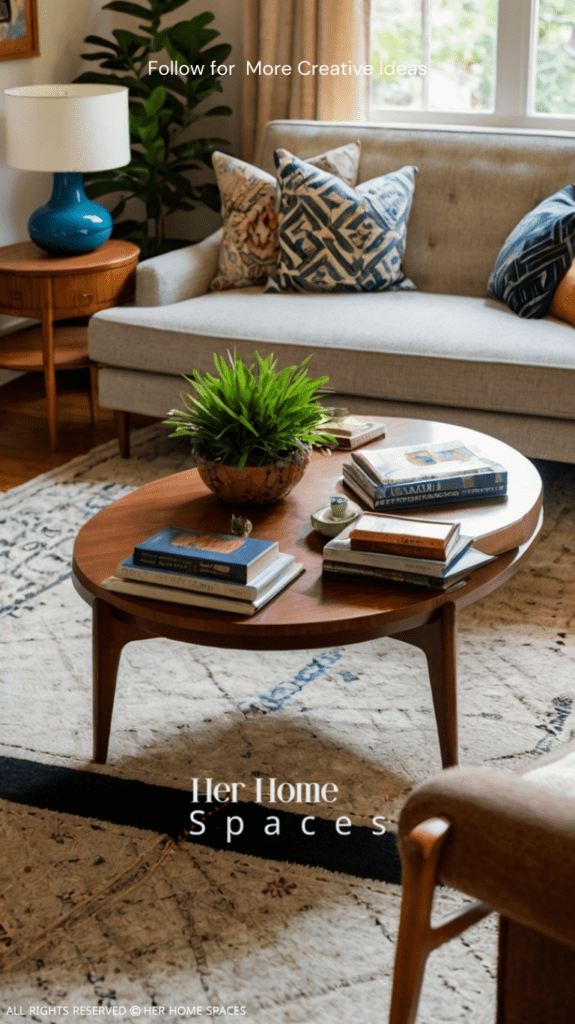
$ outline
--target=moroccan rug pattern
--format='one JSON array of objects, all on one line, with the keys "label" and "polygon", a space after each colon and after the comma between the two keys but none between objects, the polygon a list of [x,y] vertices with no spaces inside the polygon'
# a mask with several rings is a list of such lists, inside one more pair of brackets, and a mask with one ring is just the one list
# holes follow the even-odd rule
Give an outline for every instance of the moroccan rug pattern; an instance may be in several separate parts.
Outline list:
[{"label": "moroccan rug pattern", "polygon": [[[178,820],[169,836],[132,824],[112,823],[90,812],[65,813],[41,800],[1,801],[0,904],[0,1012],[11,1021],[16,1006],[26,1019],[42,1019],[31,1010],[39,1005],[122,1007],[186,1007],[245,1007],[245,1020],[283,1024],[386,1019],[400,896],[396,880],[357,878],[334,821],[346,815],[354,828],[372,830],[375,815],[392,831],[409,789],[441,770],[426,667],[420,651],[390,640],[307,652],[232,652],[155,640],[128,645],[121,659],[108,765],[91,764],[91,613],[69,583],[69,566],[74,537],[83,523],[105,505],[142,484],[191,466],[190,456],[156,427],[137,435],[132,460],[119,459],[115,442],[0,497],[0,658],[1,756],[103,777],[189,791],[194,778],[242,782],[245,818],[258,780],[331,782],[339,787],[335,804],[289,803],[283,810],[329,821],[344,866],[338,872],[291,862],[281,835],[273,859],[210,846],[210,819],[206,820],[206,846],[183,841]],[[542,538],[524,568],[499,592],[459,616],[459,652],[461,761],[515,768],[575,733],[572,619],[575,606],[574,539],[575,484],[571,467],[545,463],[546,515]],[[419,1019],[424,1024],[492,1020],[496,923],[490,919],[434,954],[429,963]],[[442,891],[439,910],[452,908],[459,898]]]}]

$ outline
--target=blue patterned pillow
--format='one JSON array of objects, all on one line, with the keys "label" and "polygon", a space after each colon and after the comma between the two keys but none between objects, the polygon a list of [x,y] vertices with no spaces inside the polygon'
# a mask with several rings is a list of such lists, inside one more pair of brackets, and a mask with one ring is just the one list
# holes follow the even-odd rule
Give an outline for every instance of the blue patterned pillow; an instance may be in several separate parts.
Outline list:
[{"label": "blue patterned pillow", "polygon": [[575,186],[569,185],[547,198],[521,220],[511,233],[503,245],[488,283],[488,295],[505,302],[517,315],[527,318],[542,318],[548,313],[556,288],[573,261],[575,246]]},{"label": "blue patterned pillow", "polygon": [[407,227],[415,186],[417,168],[408,166],[352,188],[328,173],[303,161],[284,150],[278,149],[275,154],[280,194],[279,232],[280,260],[276,273],[269,279],[266,291],[327,292],[350,292],[413,289],[414,285],[404,277],[401,266],[405,250]]}]

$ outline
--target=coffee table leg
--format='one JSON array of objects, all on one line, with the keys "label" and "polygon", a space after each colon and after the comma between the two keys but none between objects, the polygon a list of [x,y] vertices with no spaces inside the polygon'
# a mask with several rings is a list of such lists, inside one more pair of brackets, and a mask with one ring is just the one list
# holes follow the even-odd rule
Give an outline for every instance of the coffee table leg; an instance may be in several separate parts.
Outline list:
[{"label": "coffee table leg", "polygon": [[440,618],[431,623],[398,635],[394,637],[418,647],[426,654],[443,768],[458,765],[457,675],[456,670],[456,608],[454,603],[450,602],[442,606]]},{"label": "coffee table leg", "polygon": [[118,668],[123,647],[129,642],[149,638],[149,634],[114,617],[108,604],[100,599],[95,599],[93,606],[93,755],[95,763],[106,764]]}]

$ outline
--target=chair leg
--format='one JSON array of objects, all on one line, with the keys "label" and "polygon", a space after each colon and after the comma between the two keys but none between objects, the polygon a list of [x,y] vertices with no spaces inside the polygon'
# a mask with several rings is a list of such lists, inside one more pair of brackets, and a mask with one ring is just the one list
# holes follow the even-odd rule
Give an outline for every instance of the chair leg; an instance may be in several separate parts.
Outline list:
[{"label": "chair leg", "polygon": [[431,952],[492,912],[492,908],[481,902],[476,902],[446,918],[437,927],[430,924],[435,885],[438,879],[438,864],[441,852],[451,826],[445,818],[430,818],[414,828],[404,840],[402,848],[402,880],[403,894],[397,947],[389,1024],[414,1024],[416,1016],[427,958]]},{"label": "chair leg", "polygon": [[427,957],[433,947],[430,943],[431,913],[436,877],[436,867],[442,847],[450,828],[449,822],[440,817],[424,822],[411,831],[404,844],[402,856],[402,881],[403,893],[399,933],[397,943],[391,1006],[389,1024],[412,1024],[415,1020]]},{"label": "chair leg", "polygon": [[121,457],[126,459],[130,457],[130,413],[116,409],[114,412],[119,443]]}]

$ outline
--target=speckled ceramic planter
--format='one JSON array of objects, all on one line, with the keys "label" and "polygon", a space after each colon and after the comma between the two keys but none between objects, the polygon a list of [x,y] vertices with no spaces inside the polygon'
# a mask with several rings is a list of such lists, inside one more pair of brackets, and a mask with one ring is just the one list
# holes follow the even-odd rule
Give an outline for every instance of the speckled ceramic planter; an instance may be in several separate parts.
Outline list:
[{"label": "speckled ceramic planter", "polygon": [[301,479],[311,458],[310,450],[298,449],[289,456],[264,466],[247,466],[242,469],[215,461],[210,461],[196,454],[197,469],[201,478],[208,488],[227,503],[239,505],[263,505],[277,501],[286,496]]}]

